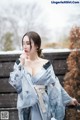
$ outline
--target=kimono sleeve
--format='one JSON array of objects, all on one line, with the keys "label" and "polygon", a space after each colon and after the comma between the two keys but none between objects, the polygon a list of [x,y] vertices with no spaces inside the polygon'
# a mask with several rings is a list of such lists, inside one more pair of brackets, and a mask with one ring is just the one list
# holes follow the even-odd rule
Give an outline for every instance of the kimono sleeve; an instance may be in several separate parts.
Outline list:
[{"label": "kimono sleeve", "polygon": [[9,83],[16,89],[17,93],[20,93],[22,90],[22,85],[21,81],[22,75],[22,65],[21,67],[20,62],[21,61],[17,60],[14,65],[12,73],[11,71],[10,74]]},{"label": "kimono sleeve", "polygon": [[72,101],[72,97],[70,97],[70,96],[67,92],[66,90],[65,92],[65,90],[60,83],[58,77],[56,77],[56,82],[58,82],[57,87],[59,85],[61,89],[61,93],[62,101],[65,106]]},{"label": "kimono sleeve", "polygon": [[65,106],[71,102],[72,101],[72,97],[70,97],[68,93],[65,91],[63,87],[61,87],[61,90],[63,103]]}]

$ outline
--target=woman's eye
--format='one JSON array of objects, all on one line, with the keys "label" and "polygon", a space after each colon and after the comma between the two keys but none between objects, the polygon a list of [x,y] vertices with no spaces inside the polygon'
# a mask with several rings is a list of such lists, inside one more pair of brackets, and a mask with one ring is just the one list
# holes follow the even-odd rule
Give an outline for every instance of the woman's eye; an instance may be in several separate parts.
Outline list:
[{"label": "woman's eye", "polygon": [[30,45],[30,42],[26,42],[27,45]]},{"label": "woman's eye", "polygon": [[23,45],[30,45],[30,42],[23,42]]}]

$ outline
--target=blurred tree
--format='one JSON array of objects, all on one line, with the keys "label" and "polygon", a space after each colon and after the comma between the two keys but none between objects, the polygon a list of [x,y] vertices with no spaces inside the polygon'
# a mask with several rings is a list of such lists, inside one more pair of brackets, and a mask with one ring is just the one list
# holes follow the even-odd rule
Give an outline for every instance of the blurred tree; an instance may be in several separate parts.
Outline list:
[{"label": "blurred tree", "polygon": [[[75,26],[75,27],[72,28],[70,32],[70,48],[72,49],[76,49],[72,51],[69,55],[67,59],[68,72],[65,74],[64,79],[64,87],[65,89],[70,95],[78,100],[79,103],[80,101],[80,49],[79,51],[80,47],[80,27]],[[67,118],[67,120],[76,120],[75,116],[76,114],[76,112],[72,110],[73,111],[68,111]],[[78,113],[77,116],[77,120],[80,120],[80,113]],[[72,118],[69,118],[69,114],[71,117]]]},{"label": "blurred tree", "polygon": [[[17,21],[15,19],[8,16],[4,16],[0,17],[0,44],[1,42],[0,46],[0,50],[3,50],[1,49],[3,44],[2,38],[3,40],[3,36],[5,36],[5,34],[9,32],[13,34],[13,45],[14,43],[16,47],[17,44],[20,48],[19,37],[18,32],[18,28]],[[5,29],[4,30],[4,28],[5,28]]]},{"label": "blurred tree", "polygon": [[64,36],[66,37],[61,38],[61,40],[60,44],[61,48],[69,48],[70,44],[70,41],[69,36]]},{"label": "blurred tree", "polygon": [[13,38],[13,34],[9,32],[7,32],[3,37],[3,46],[2,50],[5,51],[15,50],[14,49],[12,40]]},{"label": "blurred tree", "polygon": [[73,49],[80,49],[80,27],[74,26],[76,27],[73,27],[70,33],[70,43],[71,41],[70,48]]},{"label": "blurred tree", "polygon": [[43,47],[46,48],[59,48],[60,46],[60,44],[58,43],[52,42],[48,42],[46,43],[45,43]]},{"label": "blurred tree", "polygon": [[[33,2],[31,5],[31,2],[27,2],[26,4],[22,3],[23,4],[18,3],[14,4],[6,5],[7,6],[3,8],[5,9],[1,9],[0,12],[0,13],[4,13],[5,14],[0,14],[0,41],[1,45],[0,46],[2,45],[2,38],[4,35],[5,34],[9,31],[12,33],[13,33],[13,45],[14,43],[16,47],[14,48],[18,49],[21,49],[21,39],[24,33],[26,33],[28,31],[35,31],[39,33],[42,39],[43,37],[47,40],[49,40],[50,36],[50,29],[48,27],[46,22],[45,21],[46,17],[45,16],[45,12],[42,11],[44,11],[42,7],[37,3],[39,2]],[[1,46],[0,48],[1,50]]]}]

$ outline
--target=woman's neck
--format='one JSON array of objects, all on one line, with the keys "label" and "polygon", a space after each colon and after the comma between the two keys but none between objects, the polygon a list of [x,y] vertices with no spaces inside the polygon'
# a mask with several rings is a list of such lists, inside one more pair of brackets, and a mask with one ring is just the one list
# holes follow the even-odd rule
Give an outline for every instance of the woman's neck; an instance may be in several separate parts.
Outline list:
[{"label": "woman's neck", "polygon": [[33,55],[29,55],[27,59],[31,61],[35,61],[39,59],[39,56],[36,54],[31,54]]}]

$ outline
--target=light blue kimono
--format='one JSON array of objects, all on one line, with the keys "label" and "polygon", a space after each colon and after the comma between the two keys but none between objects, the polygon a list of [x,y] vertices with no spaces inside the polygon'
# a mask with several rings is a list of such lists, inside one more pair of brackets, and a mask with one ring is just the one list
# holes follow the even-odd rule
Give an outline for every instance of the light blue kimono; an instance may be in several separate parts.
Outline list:
[{"label": "light blue kimono", "polygon": [[[63,120],[65,113],[65,107],[72,99],[63,88],[60,84],[58,78],[55,76],[52,64],[49,61],[45,64],[43,66],[39,72],[34,76],[33,76],[27,71],[27,67],[26,69],[21,65],[19,60],[15,63],[13,72],[10,73],[10,79],[9,83],[15,88],[18,94],[17,105],[18,110],[19,120]],[[42,87],[38,93],[35,88],[37,88],[34,86],[40,86]],[[43,85],[45,89],[42,91]],[[40,97],[39,99],[39,94],[40,93]],[[42,92],[41,94],[40,91]]]}]

